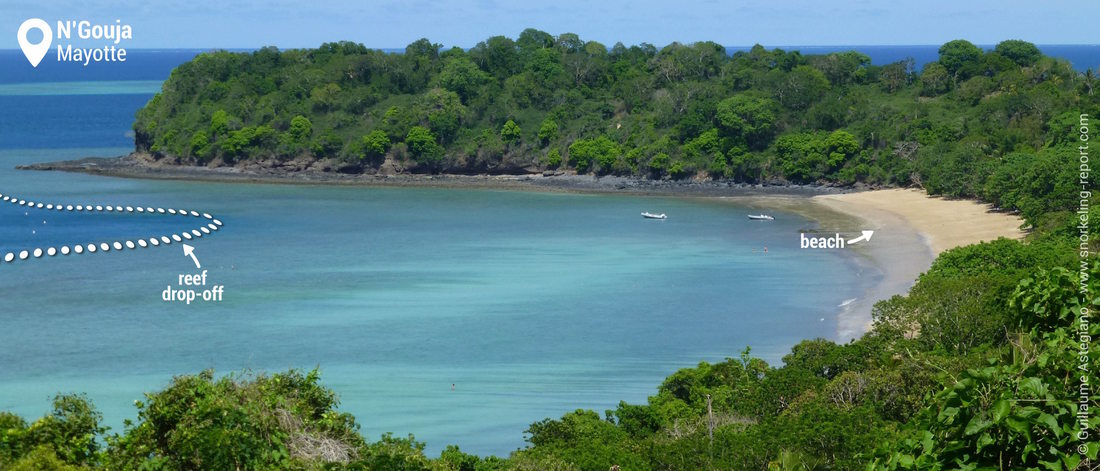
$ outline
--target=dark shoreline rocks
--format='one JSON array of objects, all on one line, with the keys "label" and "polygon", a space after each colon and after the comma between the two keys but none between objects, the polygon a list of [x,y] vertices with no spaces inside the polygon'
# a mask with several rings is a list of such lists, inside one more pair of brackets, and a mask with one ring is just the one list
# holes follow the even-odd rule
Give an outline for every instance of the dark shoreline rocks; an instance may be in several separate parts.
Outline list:
[{"label": "dark shoreline rocks", "polygon": [[37,163],[15,167],[20,170],[59,171],[128,178],[225,182],[321,185],[482,188],[601,193],[693,196],[812,195],[844,193],[874,189],[863,185],[851,186],[772,184],[753,184],[716,180],[655,180],[630,177],[577,175],[561,172],[547,172],[522,175],[474,175],[401,173],[382,175],[347,173],[332,165],[288,165],[277,167],[249,164],[237,166],[207,167],[174,164],[151,159],[140,153],[117,157],[91,157],[74,160]]}]

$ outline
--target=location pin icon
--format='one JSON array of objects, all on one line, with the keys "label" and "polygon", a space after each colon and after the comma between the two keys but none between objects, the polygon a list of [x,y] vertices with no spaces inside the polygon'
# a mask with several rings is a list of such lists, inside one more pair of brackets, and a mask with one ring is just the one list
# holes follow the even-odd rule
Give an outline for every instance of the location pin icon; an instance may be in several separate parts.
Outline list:
[{"label": "location pin icon", "polygon": [[[52,30],[48,24],[44,20],[37,18],[32,18],[23,22],[18,30],[17,36],[18,42],[24,54],[32,66],[36,68],[49,50],[52,42]],[[40,43],[34,44],[27,40],[27,34],[32,29],[37,29],[42,32],[43,38]]]}]

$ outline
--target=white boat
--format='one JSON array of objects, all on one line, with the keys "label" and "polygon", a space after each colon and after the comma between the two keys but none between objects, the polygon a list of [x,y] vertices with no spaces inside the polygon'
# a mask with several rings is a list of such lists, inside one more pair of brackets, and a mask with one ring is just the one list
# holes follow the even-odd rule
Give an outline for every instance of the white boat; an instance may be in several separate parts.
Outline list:
[{"label": "white boat", "polygon": [[661,214],[657,214],[646,212],[642,212],[641,214],[644,218],[651,219],[666,219],[666,214],[662,213]]},{"label": "white boat", "polygon": [[752,220],[774,220],[774,217],[764,214],[754,215],[750,214],[749,213],[748,218]]}]

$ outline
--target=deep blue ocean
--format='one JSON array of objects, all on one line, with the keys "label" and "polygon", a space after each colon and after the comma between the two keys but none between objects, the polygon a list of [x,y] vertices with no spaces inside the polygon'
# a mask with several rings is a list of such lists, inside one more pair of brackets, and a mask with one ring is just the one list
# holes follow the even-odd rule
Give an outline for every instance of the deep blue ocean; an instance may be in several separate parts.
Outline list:
[{"label": "deep blue ocean", "polygon": [[[752,223],[743,216],[762,209],[717,199],[529,193],[511,191],[300,186],[133,180],[64,173],[16,171],[19,164],[93,156],[118,156],[132,150],[131,120],[173,68],[198,51],[132,51],[128,63],[70,68],[48,66],[32,71],[18,52],[0,51],[0,194],[46,204],[170,208],[208,212],[226,223],[220,231],[190,241],[212,285],[224,286],[224,301],[189,305],[162,300],[163,291],[197,269],[178,244],[0,263],[0,408],[34,419],[48,412],[50,399],[58,392],[87,392],[114,430],[137,415],[132,403],[176,376],[213,368],[219,373],[321,368],[323,383],[340,394],[342,409],[357,416],[367,436],[414,433],[434,454],[450,443],[477,454],[505,454],[524,445],[523,430],[533,422],[579,408],[610,409],[621,400],[643,402],[675,369],[736,356],[746,347],[775,365],[798,340],[817,337],[837,338],[839,306],[861,295],[878,276],[872,268],[836,253],[799,251],[790,241],[816,222],[777,211],[773,223]],[[189,230],[197,219],[121,212],[81,213],[33,208],[0,201],[0,256],[19,250],[132,241]],[[640,211],[668,212],[665,222],[641,219]]]}]

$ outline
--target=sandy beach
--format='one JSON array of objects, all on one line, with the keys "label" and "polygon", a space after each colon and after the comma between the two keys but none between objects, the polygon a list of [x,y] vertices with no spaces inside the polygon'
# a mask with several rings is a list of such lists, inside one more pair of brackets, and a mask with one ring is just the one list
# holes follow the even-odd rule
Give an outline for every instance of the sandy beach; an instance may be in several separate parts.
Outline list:
[{"label": "sandy beach", "polygon": [[[871,328],[871,309],[875,302],[908,292],[919,275],[928,269],[939,254],[952,248],[996,239],[1000,237],[1019,239],[1025,234],[1020,228],[1023,221],[1014,215],[992,211],[989,205],[970,200],[952,200],[928,196],[924,191],[912,189],[886,189],[869,191],[815,195],[809,197],[794,195],[759,195],[722,198],[734,203],[763,211],[771,210],[796,213],[818,223],[815,231],[822,235],[839,233],[846,237],[859,236],[862,230],[873,230],[874,234],[869,242],[850,246],[860,277],[865,277],[867,289],[863,295],[854,301],[838,306],[836,339],[843,342],[859,337]],[[783,243],[796,243],[794,238]]]},{"label": "sandy beach", "polygon": [[1019,239],[1026,235],[1020,228],[1024,221],[1014,215],[992,211],[989,205],[969,200],[952,200],[928,196],[924,191],[912,189],[890,189],[854,193],[821,195],[810,198],[814,205],[857,219],[860,227],[834,229],[856,233],[860,230],[875,230],[871,242],[857,247],[857,252],[868,258],[881,277],[881,281],[872,285],[865,296],[843,308],[838,321],[838,336],[843,340],[857,337],[870,328],[872,307],[875,302],[906,292],[939,254],[952,248],[996,239],[1000,237]]},{"label": "sandy beach", "polygon": [[1021,239],[1025,233],[1019,228],[1023,223],[1022,219],[1014,215],[992,211],[992,206],[969,200],[953,200],[928,196],[924,191],[913,189],[890,189],[865,192],[814,196],[813,201],[835,210],[860,218],[875,226],[871,229],[890,230],[891,215],[900,219],[904,223],[924,235],[926,243],[935,255],[955,247],[1002,238]]}]

